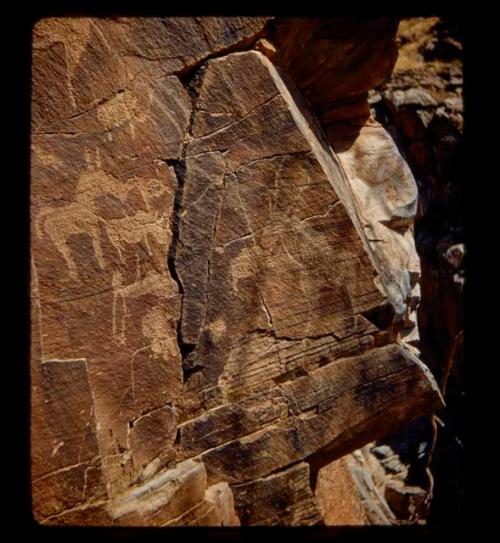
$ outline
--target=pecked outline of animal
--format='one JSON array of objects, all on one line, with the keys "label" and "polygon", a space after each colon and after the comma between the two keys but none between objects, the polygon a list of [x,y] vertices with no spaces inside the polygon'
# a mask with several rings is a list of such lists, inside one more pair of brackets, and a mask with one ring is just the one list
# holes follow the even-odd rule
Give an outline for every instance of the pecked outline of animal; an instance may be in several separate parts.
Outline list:
[{"label": "pecked outline of animal", "polygon": [[[143,242],[151,257],[152,253],[148,238],[148,233],[156,238],[166,235],[165,223],[167,217],[152,210],[150,199],[164,193],[167,188],[158,180],[143,180],[141,184],[133,184],[122,182],[102,170],[98,152],[96,164],[90,164],[78,180],[74,201],[64,206],[42,209],[38,214],[35,221],[35,230],[39,238],[48,237],[65,261],[71,278],[78,280],[78,270],[67,242],[69,235],[85,233],[90,234],[92,246],[99,266],[103,271],[106,266],[100,238],[100,224],[104,227],[109,240],[117,252],[121,263],[124,264],[122,250],[126,245]],[[135,189],[139,189],[148,211],[139,210],[134,215],[110,219],[105,219],[99,216],[95,198],[100,195],[108,193],[116,197],[123,203],[129,193]],[[96,194],[96,188],[101,189]]]},{"label": "pecked outline of animal", "polygon": [[[118,271],[113,271],[112,278],[113,293],[112,312],[112,335],[120,343],[125,343],[126,339],[125,332],[128,313],[127,308],[127,300],[135,299],[148,294],[152,294],[162,299],[172,289],[171,280],[166,275],[159,272],[153,272],[140,280],[126,285],[123,284],[123,275]],[[119,324],[117,324],[117,311],[119,300],[121,307],[121,318]]]}]

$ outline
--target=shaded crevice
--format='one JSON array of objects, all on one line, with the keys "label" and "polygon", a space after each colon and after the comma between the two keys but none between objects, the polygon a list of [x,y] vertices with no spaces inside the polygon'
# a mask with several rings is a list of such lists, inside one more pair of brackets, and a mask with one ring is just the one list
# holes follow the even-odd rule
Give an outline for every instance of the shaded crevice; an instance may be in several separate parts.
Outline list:
[{"label": "shaded crevice", "polygon": [[360,314],[380,330],[383,331],[388,330],[394,322],[395,311],[393,305],[389,303],[381,306],[376,307]]},{"label": "shaded crevice", "polygon": [[[167,266],[171,277],[176,283],[178,287],[180,298],[180,310],[179,317],[176,328],[177,342],[181,359],[181,363],[183,375],[183,382],[187,381],[191,374],[202,369],[198,366],[194,366],[190,364],[190,356],[197,345],[185,341],[183,337],[182,328],[184,305],[184,286],[177,269],[177,262],[176,262],[178,246],[180,242],[180,226],[184,185],[186,170],[186,142],[185,140],[180,158],[176,160],[166,160],[167,164],[174,169],[177,183],[172,212],[172,236],[167,255]],[[197,94],[194,84],[196,84],[198,73],[189,78],[185,77],[182,83],[190,98],[192,103],[189,123],[187,131],[187,139],[190,138],[194,118],[195,104],[197,98]]]},{"label": "shaded crevice", "polygon": [[177,285],[179,290],[180,300],[180,312],[176,327],[177,342],[180,354],[183,373],[185,382],[192,371],[186,366],[186,360],[193,351],[196,345],[184,341],[182,331],[183,306],[184,294],[185,293],[182,281],[177,271],[176,262],[177,249],[179,242],[179,228],[181,207],[185,170],[184,159],[177,161],[167,161],[168,164],[173,167],[177,178],[177,188],[174,200],[172,219],[172,237],[167,256],[167,265],[170,275]]},{"label": "shaded crevice", "polygon": [[303,460],[309,465],[309,482],[311,490],[314,495],[316,495],[317,481],[318,483],[319,468],[307,459]]},{"label": "shaded crevice", "polygon": [[172,217],[172,239],[168,248],[167,263],[168,270],[172,278],[177,284],[181,301],[180,314],[177,323],[177,342],[181,356],[181,361],[184,369],[184,361],[194,349],[195,345],[184,341],[182,335],[182,318],[184,294],[184,287],[177,271],[176,262],[177,249],[179,242],[179,227],[182,197],[184,189],[184,177],[186,168],[183,159],[174,161],[166,160],[167,164],[173,167],[177,178],[177,188],[174,199],[174,203]]},{"label": "shaded crevice", "polygon": [[[404,443],[412,456],[409,460],[414,477],[418,477],[417,484],[426,490],[430,504],[426,517],[429,526],[462,520],[463,481],[460,476],[463,465],[463,452],[457,440],[463,437],[464,389],[463,344],[459,337],[463,328],[463,286],[465,278],[463,262],[450,267],[443,257],[452,247],[461,245],[462,255],[466,248],[463,214],[464,203],[462,86],[463,82],[462,50],[461,23],[453,18],[444,18],[439,21],[408,19],[405,27],[400,29],[405,41],[400,53],[406,62],[411,60],[415,69],[410,71],[401,67],[385,85],[372,94],[372,109],[375,117],[391,135],[414,175],[419,189],[419,203],[415,224],[415,244],[422,266],[421,297],[417,312],[420,340],[421,359],[432,371],[447,402],[447,408],[438,414],[443,420],[442,426],[437,415],[423,419],[416,425],[413,436],[401,433],[394,436],[392,441]],[[408,47],[420,45],[418,52],[421,57],[414,57]],[[420,444],[426,444],[426,455],[419,455]],[[448,375],[452,376],[451,389],[445,389]],[[423,21],[428,27],[418,31]]]}]

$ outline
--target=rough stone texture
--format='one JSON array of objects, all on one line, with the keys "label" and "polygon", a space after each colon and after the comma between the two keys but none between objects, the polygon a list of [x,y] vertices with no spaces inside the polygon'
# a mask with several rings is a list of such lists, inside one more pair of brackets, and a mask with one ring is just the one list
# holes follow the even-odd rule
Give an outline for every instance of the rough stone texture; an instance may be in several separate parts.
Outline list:
[{"label": "rough stone texture", "polygon": [[315,496],[325,524],[328,526],[346,525],[351,526],[362,526],[370,523],[368,519],[367,513],[357,488],[353,480],[352,473],[347,464],[347,458],[343,457],[326,465],[318,471],[317,481],[315,491]]},{"label": "rough stone texture", "polygon": [[[371,113],[389,132],[413,171],[419,190],[419,199],[415,223],[416,245],[422,265],[421,296],[418,312],[422,358],[431,368],[446,396],[447,408],[434,418],[425,418],[410,424],[402,431],[366,446],[347,460],[370,523],[433,523],[456,522],[462,514],[463,418],[464,379],[463,372],[463,303],[462,292],[465,279],[464,268],[463,191],[462,142],[463,112],[462,96],[461,29],[458,21],[432,17],[402,20],[398,29],[399,57],[390,80],[376,91],[370,91]],[[330,117],[344,122],[350,112],[352,126],[368,116],[369,112],[358,103],[349,109],[336,108],[330,112]]]},{"label": "rough stone texture", "polygon": [[[363,126],[359,160],[375,155],[365,168],[330,147],[337,134],[329,125],[326,136],[300,91],[317,111],[342,95],[357,96],[387,76],[393,63],[393,24],[385,19],[357,25],[344,21],[329,24],[326,34],[344,25],[342,35],[321,45],[321,59],[334,45],[363,42],[359,52],[347,57],[347,65],[365,59],[363,78],[327,97],[320,89],[335,86],[330,71],[346,63],[312,66],[319,78],[302,85],[310,75],[289,46],[300,21],[291,20],[287,38],[284,20],[270,27],[266,18],[111,19],[46,19],[34,28],[31,218],[32,288],[32,456],[34,515],[39,522],[51,524],[154,526],[316,525],[326,520],[313,485],[325,465],[441,406],[443,401],[431,374],[404,342],[396,316],[407,315],[409,291],[404,292],[401,310],[390,286],[399,281],[412,286],[417,276],[410,233],[416,189],[404,163],[380,127]],[[387,231],[405,230],[394,264],[371,237],[381,223]],[[389,165],[388,179],[380,172],[381,160]],[[408,499],[392,498],[403,511]],[[305,30],[318,22],[303,20]],[[392,484],[391,495],[404,495]]]},{"label": "rough stone texture", "polygon": [[286,69],[305,97],[313,106],[316,112],[321,118],[331,109],[362,97],[371,89],[383,83],[389,76],[398,56],[397,46],[395,40],[398,22],[395,18],[318,18],[297,18],[278,18],[270,37],[277,46],[278,50],[272,61]]},{"label": "rough stone texture", "polygon": [[[174,17],[170,18],[123,18],[101,19],[79,18],[43,19],[36,24],[33,33],[33,77],[36,83],[33,88],[33,131],[70,130],[77,120],[79,125],[73,129],[78,130],[82,115],[97,113],[96,108],[119,96],[137,77],[146,76],[148,82],[188,70],[208,57],[242,45],[251,40],[262,30],[267,18],[236,17],[232,18],[197,17]],[[120,109],[118,116],[109,115],[109,119],[114,129],[120,122],[120,115],[131,114],[130,107]],[[158,145],[176,141],[171,131],[166,127],[165,137],[152,140]],[[105,120],[97,124],[97,130],[105,129]]]},{"label": "rough stone texture", "polygon": [[[342,175],[332,155],[326,153],[271,63],[259,53],[237,53],[208,63],[200,95],[204,96],[205,85],[211,85],[213,71],[221,72],[220,63],[227,71],[250,70],[255,74],[251,84],[246,85],[245,92],[252,93],[253,85],[261,89],[270,88],[264,104],[250,113],[243,113],[229,125],[210,134],[190,141],[187,147],[186,168],[180,211],[179,242],[176,253],[176,267],[184,292],[181,332],[183,341],[195,346],[188,358],[190,365],[201,369],[192,382],[206,382],[203,388],[215,387],[218,380],[229,400],[269,389],[273,379],[293,370],[297,352],[289,365],[280,355],[282,339],[291,350],[306,338],[314,344],[330,335],[330,344],[354,335],[357,324],[353,316],[383,304],[384,297],[373,282],[375,272],[345,208],[331,185],[343,183]],[[354,280],[348,284],[340,278],[350,274]],[[243,369],[240,360],[249,359]],[[197,384],[196,397],[201,398]]]},{"label": "rough stone texture", "polygon": [[399,153],[395,144],[390,136],[381,125],[369,118],[364,123],[357,120],[348,123],[338,122],[327,125],[327,134],[347,174],[357,205],[365,231],[394,311],[400,334],[405,342],[415,348],[418,344],[418,334],[416,310],[420,297],[420,263],[416,252],[412,227],[417,208],[417,187],[411,171]]},{"label": "rough stone texture", "polygon": [[40,518],[49,517],[76,506],[89,499],[96,500],[104,496],[104,486],[102,477],[101,460],[96,434],[95,418],[93,401],[89,385],[85,360],[60,361],[51,359],[38,367],[36,384],[32,388],[32,424],[38,431],[32,435],[32,479],[34,514]]},{"label": "rough stone texture", "polygon": [[463,149],[462,50],[460,25],[452,20],[432,18],[407,19],[401,22],[399,33],[400,55],[392,77],[386,84],[370,97],[374,113],[391,133],[415,174],[420,196],[415,228],[417,248],[422,262],[422,300],[419,311],[419,326],[424,337],[422,342],[423,356],[439,381],[446,381],[447,363],[451,350],[455,351],[454,371],[460,381],[461,349],[452,346],[463,329],[462,293],[464,281],[464,261],[465,251],[463,221]]},{"label": "rough stone texture", "polygon": [[[95,20],[84,19],[45,19],[36,24],[33,34],[32,155],[31,220],[33,337],[33,389],[45,387],[54,397],[46,400],[59,414],[59,428],[68,426],[59,439],[66,442],[54,454],[63,464],[34,459],[33,477],[48,476],[52,465],[55,477],[61,467],[82,462],[67,453],[70,438],[84,440],[70,425],[75,424],[64,404],[84,393],[73,389],[90,381],[92,396],[87,392],[84,416],[89,421],[91,407],[96,420],[100,452],[92,452],[102,464],[108,497],[127,488],[153,459],[164,462],[171,458],[170,449],[175,437],[177,416],[171,405],[183,385],[176,331],[179,313],[179,292],[165,266],[166,254],[172,235],[171,219],[177,180],[173,169],[164,162],[180,158],[192,106],[188,94],[174,73],[254,36],[262,27],[266,19],[166,19]],[[44,405],[33,398],[33,438],[43,443],[33,451],[52,446],[39,418],[49,416]],[[64,367],[70,376],[78,358],[86,371],[67,385]],[[35,513],[40,520],[61,510],[59,505],[53,510]],[[67,504],[66,510],[90,498],[84,495]],[[51,378],[49,368],[61,368]],[[49,473],[38,474],[40,464]]]},{"label": "rough stone texture", "polygon": [[240,520],[236,513],[234,503],[233,493],[228,484],[224,482],[225,483],[218,483],[211,486],[207,489],[205,497],[207,501],[213,503],[217,512],[218,518],[215,525],[219,525],[231,527],[240,526]]},{"label": "rough stone texture", "polygon": [[460,21],[449,18],[441,19],[431,17],[402,20],[398,32],[400,54],[391,79],[370,96],[373,113],[392,135],[415,175],[420,195],[415,224],[415,237],[422,268],[421,285],[421,300],[418,311],[422,358],[430,368],[440,384],[447,406],[434,420],[425,419],[412,425],[408,431],[396,435],[385,441],[410,468],[405,483],[412,492],[406,493],[403,502],[414,503],[419,497],[411,498],[419,487],[425,494],[426,507],[416,506],[416,513],[409,510],[410,505],[398,506],[397,492],[389,491],[395,498],[395,511],[399,519],[427,518],[430,525],[457,522],[463,513],[463,458],[464,436],[463,422],[465,386],[464,377],[464,345],[463,296],[465,256],[463,202],[464,170],[463,166],[462,33]]},{"label": "rough stone texture", "polygon": [[412,225],[417,209],[417,186],[410,170],[388,133],[371,116],[366,92],[387,80],[397,59],[396,33],[398,20],[391,18],[358,19],[354,18],[293,18],[277,20],[271,35],[278,49],[272,60],[283,67],[291,76],[316,113],[347,177],[349,194],[343,194],[344,199],[352,201],[351,215],[356,214],[365,232],[380,278],[395,313],[392,328],[411,349],[418,355],[418,335],[416,310],[420,297],[419,285],[420,266],[414,243]]},{"label": "rough stone texture", "polygon": [[312,493],[309,481],[309,467],[307,463],[300,463],[287,470],[241,485],[237,485],[233,487],[238,505],[237,509],[243,524],[250,525],[270,526],[275,525],[308,526],[320,524],[322,519]]}]

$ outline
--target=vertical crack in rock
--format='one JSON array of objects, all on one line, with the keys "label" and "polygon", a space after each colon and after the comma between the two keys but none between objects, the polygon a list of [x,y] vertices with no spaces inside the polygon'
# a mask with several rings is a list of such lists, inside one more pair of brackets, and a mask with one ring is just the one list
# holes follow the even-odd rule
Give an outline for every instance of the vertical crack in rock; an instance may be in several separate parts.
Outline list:
[{"label": "vertical crack in rock", "polygon": [[177,272],[175,259],[176,259],[177,246],[179,242],[179,227],[183,187],[185,171],[184,156],[178,161],[168,161],[167,163],[174,168],[177,181],[177,187],[174,199],[172,221],[172,239],[168,251],[167,261],[168,269],[172,278],[177,284],[181,298],[180,316],[176,326],[177,334],[177,342],[182,359],[183,371],[184,369],[184,362],[187,357],[193,350],[195,345],[183,341],[181,328],[184,294],[184,290],[182,282]]},{"label": "vertical crack in rock", "polygon": [[183,75],[180,79],[191,100],[191,109],[189,122],[183,144],[181,156],[179,160],[172,161],[168,160],[165,162],[174,168],[177,184],[173,205],[172,218],[172,236],[170,245],[168,251],[167,261],[168,269],[172,278],[177,284],[181,300],[180,313],[176,328],[177,341],[180,354],[184,381],[186,381],[192,373],[199,370],[198,366],[188,366],[188,360],[189,356],[195,348],[195,344],[184,341],[182,330],[182,325],[184,306],[184,298],[185,294],[183,282],[178,274],[176,260],[178,246],[180,239],[180,226],[183,203],[184,184],[186,171],[186,154],[187,142],[191,137],[193,123],[195,112],[196,96],[196,91],[193,87],[193,83],[195,83],[199,67],[195,67]]}]

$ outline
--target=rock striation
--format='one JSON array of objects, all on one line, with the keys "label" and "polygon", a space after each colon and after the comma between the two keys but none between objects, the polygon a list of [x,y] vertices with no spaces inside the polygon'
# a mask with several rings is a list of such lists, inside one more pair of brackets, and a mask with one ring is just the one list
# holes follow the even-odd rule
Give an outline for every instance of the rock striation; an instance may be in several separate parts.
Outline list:
[{"label": "rock striation", "polygon": [[[358,139],[345,146],[345,128],[325,123],[318,106],[331,113],[340,97],[363,94],[387,74],[395,61],[391,21],[375,20],[370,28],[385,47],[372,49],[381,72],[349,92],[330,78],[334,65],[326,64],[304,91],[303,78],[311,78],[289,40],[315,22],[242,17],[160,19],[44,19],[33,30],[31,213],[32,295],[32,483],[34,516],[41,524],[147,526],[319,525],[328,519],[316,488],[319,474],[335,460],[443,406],[442,396],[430,370],[419,360],[413,320],[419,269],[411,232],[417,193],[412,175],[384,128],[369,119],[360,126]],[[338,21],[328,29],[344,28],[343,43],[360,39],[361,28]],[[332,97],[320,92],[322,87],[336,89]],[[333,46],[327,38],[323,54]]]}]

